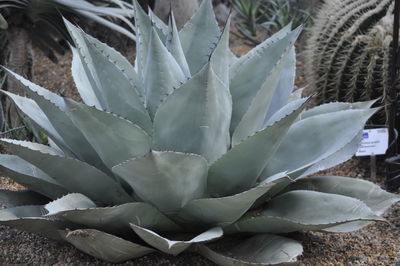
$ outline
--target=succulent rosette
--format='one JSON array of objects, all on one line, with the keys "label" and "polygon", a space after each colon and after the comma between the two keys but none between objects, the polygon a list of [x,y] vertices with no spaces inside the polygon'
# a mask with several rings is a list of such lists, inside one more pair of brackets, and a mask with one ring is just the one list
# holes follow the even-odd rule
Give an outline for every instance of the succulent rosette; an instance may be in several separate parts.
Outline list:
[{"label": "succulent rosette", "polygon": [[137,56],[134,66],[116,51],[88,35],[67,21],[66,25],[74,41],[72,74],[83,103],[59,96],[6,69],[10,78],[14,78],[25,89],[26,98],[4,91],[28,118],[48,136],[49,145],[9,139],[0,140],[14,155],[0,154],[1,171],[29,189],[22,191],[0,191],[0,201],[9,208],[0,211],[0,223],[68,242],[84,252],[109,262],[120,262],[154,252],[176,255],[189,249],[221,265],[270,265],[294,262],[302,252],[302,244],[281,234],[304,230],[344,232],[356,230],[376,221],[384,220],[378,216],[400,198],[367,181],[344,177],[306,176],[348,160],[356,151],[364,124],[376,110],[370,108],[373,102],[347,103],[332,103],[306,110],[309,98],[301,98],[299,91],[293,92],[295,73],[295,41],[302,28],[292,29],[289,25],[239,59],[229,49],[229,19],[222,33],[216,22],[210,0],[204,0],[198,11],[179,32],[172,16],[168,26],[152,14],[147,15],[135,2],[135,20],[137,43]]}]

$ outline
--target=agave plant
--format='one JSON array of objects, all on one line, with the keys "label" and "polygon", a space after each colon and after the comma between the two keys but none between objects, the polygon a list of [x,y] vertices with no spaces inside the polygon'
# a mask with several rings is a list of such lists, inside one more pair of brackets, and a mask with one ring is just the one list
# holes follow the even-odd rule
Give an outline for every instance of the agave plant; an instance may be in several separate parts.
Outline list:
[{"label": "agave plant", "polygon": [[302,230],[353,231],[381,219],[379,215],[400,197],[384,191],[370,182],[344,177],[305,177],[315,172],[338,164],[350,158],[355,151],[365,122],[377,109],[369,109],[373,102],[348,103],[333,103],[305,110],[309,98],[300,98],[298,91],[292,92],[295,68],[295,54],[293,45],[301,29],[292,30],[289,25],[244,56],[237,58],[229,51],[229,21],[221,34],[213,13],[211,0],[204,0],[198,11],[179,33],[172,14],[168,27],[152,15],[148,15],[135,3],[137,34],[137,57],[134,67],[116,51],[86,34],[66,20],[66,25],[74,41],[72,69],[73,76],[84,103],[61,97],[34,84],[9,70],[4,70],[25,89],[28,98],[5,92],[49,137],[49,145],[9,139],[0,140],[15,155],[1,154],[0,161],[2,171],[30,190],[14,192],[1,190],[0,199],[8,208],[0,211],[0,223],[68,242],[89,255],[111,262],[120,262],[154,252],[161,252],[176,255],[188,249],[199,253],[220,265],[271,265],[294,261],[302,251],[301,243],[280,234]]}]

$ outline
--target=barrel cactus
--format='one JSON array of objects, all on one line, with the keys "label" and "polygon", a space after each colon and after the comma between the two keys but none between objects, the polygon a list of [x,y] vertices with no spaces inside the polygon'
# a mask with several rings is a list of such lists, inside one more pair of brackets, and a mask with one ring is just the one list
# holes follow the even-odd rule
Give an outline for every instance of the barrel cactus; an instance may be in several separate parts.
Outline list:
[{"label": "barrel cactus", "polygon": [[345,101],[350,102],[380,98],[384,99],[385,93],[390,86],[389,71],[392,37],[394,0],[331,0],[324,3],[317,12],[314,25],[310,30],[310,37],[308,41],[308,75],[310,84],[318,91],[318,102]]},{"label": "barrel cactus", "polygon": [[72,74],[84,104],[59,96],[6,69],[4,70],[24,88],[27,98],[4,91],[29,118],[48,135],[49,145],[9,139],[0,140],[15,155],[1,154],[0,159],[1,171],[29,189],[24,191],[0,191],[0,201],[9,208],[0,211],[0,224],[17,228],[67,242],[95,257],[112,262],[120,262],[154,252],[176,255],[188,249],[198,253],[221,265],[269,265],[293,262],[302,252],[301,243],[281,235],[300,230],[351,231],[384,219],[378,216],[399,198],[366,181],[343,177],[305,177],[322,169],[336,165],[350,158],[355,151],[365,122],[377,110],[369,108],[373,102],[333,103],[305,110],[309,98],[300,98],[299,92],[292,92],[295,68],[294,43],[301,29],[292,30],[289,25],[242,57],[236,58],[229,49],[229,21],[221,33],[214,16],[211,0],[204,0],[198,11],[179,33],[172,15],[168,26],[151,14],[147,15],[136,3],[137,57],[134,67],[116,51],[86,34],[66,20],[66,24],[74,41]]}]

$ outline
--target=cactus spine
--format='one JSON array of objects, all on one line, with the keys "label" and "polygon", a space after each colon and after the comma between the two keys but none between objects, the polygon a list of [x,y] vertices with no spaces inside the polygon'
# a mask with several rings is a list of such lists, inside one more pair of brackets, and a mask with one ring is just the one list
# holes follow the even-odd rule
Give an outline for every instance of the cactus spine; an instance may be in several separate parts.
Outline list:
[{"label": "cactus spine", "polygon": [[336,101],[355,101],[368,100],[384,96],[390,84],[388,73],[390,58],[390,49],[392,41],[393,9],[393,0],[331,0],[324,3],[317,13],[314,25],[309,32],[310,36],[307,45],[308,53],[307,57],[308,81],[318,93],[317,99],[318,103]]}]

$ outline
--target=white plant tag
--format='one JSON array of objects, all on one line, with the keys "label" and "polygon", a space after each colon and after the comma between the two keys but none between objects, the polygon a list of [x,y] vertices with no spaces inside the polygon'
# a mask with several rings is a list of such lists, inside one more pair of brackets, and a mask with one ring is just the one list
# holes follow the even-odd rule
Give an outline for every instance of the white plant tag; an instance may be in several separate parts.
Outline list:
[{"label": "white plant tag", "polygon": [[386,128],[378,128],[376,129],[371,129],[363,130],[363,135],[362,140],[359,145],[358,150],[356,153],[356,156],[369,156],[380,155],[385,154],[388,147],[388,129]]}]

